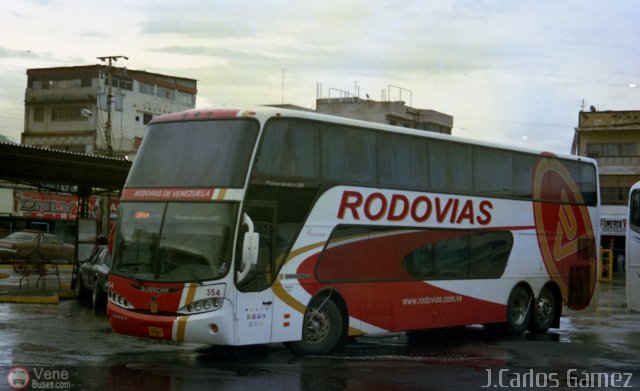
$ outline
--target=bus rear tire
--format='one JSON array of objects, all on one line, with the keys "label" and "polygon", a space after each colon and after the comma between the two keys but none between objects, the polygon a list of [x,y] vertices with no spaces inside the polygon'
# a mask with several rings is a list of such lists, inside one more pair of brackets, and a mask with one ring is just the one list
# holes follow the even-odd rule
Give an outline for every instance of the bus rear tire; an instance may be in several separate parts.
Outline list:
[{"label": "bus rear tire", "polygon": [[302,340],[284,343],[288,349],[299,355],[325,355],[330,353],[340,346],[343,339],[344,319],[338,306],[331,300],[320,297],[313,300],[307,308],[304,318]]},{"label": "bus rear tire", "polygon": [[557,309],[557,301],[555,296],[551,290],[546,287],[542,289],[542,290],[537,298],[536,298],[532,307],[531,322],[529,326],[529,331],[541,334],[546,332],[550,328],[554,321]]},{"label": "bus rear tire", "polygon": [[523,286],[516,286],[509,296],[507,304],[507,327],[509,332],[514,335],[519,335],[525,332],[529,326],[531,315],[531,310],[532,298],[528,291]]}]

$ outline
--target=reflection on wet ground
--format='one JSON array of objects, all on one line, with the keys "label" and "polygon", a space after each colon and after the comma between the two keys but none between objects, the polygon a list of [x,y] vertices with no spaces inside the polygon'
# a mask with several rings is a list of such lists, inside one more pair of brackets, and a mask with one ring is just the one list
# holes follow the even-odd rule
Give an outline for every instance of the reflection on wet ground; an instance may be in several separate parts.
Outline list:
[{"label": "reflection on wet ground", "polygon": [[[534,368],[538,371],[547,372],[571,367],[598,368],[611,372],[620,369],[636,371],[640,366],[640,314],[629,312],[625,304],[623,280],[618,279],[609,284],[601,284],[600,305],[596,312],[562,317],[560,328],[541,335],[526,334],[516,337],[487,332],[482,325],[420,332],[391,334],[354,338],[343,350],[332,356],[314,357],[297,357],[280,345],[227,348],[150,341],[114,334],[109,327],[104,314],[72,301],[64,301],[57,305],[0,304],[0,367],[27,366],[42,366],[66,368],[74,375],[74,389],[174,389],[178,390],[201,389],[203,384],[215,384],[217,389],[247,387],[289,389],[387,389],[391,388],[436,389],[477,389],[487,382],[487,368]],[[640,381],[640,373],[634,376],[633,385]]]}]

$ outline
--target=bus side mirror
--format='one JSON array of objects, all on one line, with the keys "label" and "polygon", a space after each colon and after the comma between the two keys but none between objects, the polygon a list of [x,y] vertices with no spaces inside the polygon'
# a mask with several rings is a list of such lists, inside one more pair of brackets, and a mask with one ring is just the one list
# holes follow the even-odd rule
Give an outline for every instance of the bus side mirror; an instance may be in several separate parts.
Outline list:
[{"label": "bus side mirror", "polygon": [[243,214],[243,224],[247,225],[248,229],[243,238],[242,255],[242,268],[237,271],[237,278],[238,282],[242,282],[247,277],[249,273],[255,266],[257,264],[259,247],[259,234],[255,232],[253,223],[247,214]]}]

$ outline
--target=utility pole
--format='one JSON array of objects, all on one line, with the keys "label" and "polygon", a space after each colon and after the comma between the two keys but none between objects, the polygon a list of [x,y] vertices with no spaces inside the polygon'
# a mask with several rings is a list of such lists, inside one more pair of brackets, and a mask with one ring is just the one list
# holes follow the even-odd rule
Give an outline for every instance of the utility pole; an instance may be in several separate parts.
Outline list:
[{"label": "utility pole", "polygon": [[111,140],[112,130],[112,119],[111,121],[112,111],[113,90],[112,81],[112,63],[117,61],[120,57],[128,61],[128,57],[124,56],[105,56],[96,58],[104,62],[107,61],[107,75],[108,79],[107,100],[107,119],[105,133],[105,142],[107,150],[107,155],[111,158],[113,155],[113,149]]},{"label": "utility pole", "polygon": [[[113,94],[112,71],[113,62],[116,62],[120,57],[128,61],[128,57],[124,56],[105,56],[96,58],[104,62],[107,61],[107,75],[108,79],[107,102],[107,119],[105,133],[105,141],[108,157],[113,157],[113,149],[111,140],[112,130],[112,108]],[[107,217],[102,219],[102,232],[105,233],[111,232],[109,228],[111,199],[110,195],[108,194],[105,201],[105,209],[103,209],[102,215]]]}]

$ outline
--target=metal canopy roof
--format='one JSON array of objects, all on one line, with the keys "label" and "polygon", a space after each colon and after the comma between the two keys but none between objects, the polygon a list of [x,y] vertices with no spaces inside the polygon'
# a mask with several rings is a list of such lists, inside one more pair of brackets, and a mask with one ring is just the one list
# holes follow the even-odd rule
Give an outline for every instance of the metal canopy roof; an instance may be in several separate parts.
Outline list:
[{"label": "metal canopy roof", "polygon": [[123,187],[132,162],[126,160],[58,151],[22,145],[0,143],[0,180],[38,186],[49,184],[76,185],[79,193],[86,193],[92,189],[119,190]]}]

